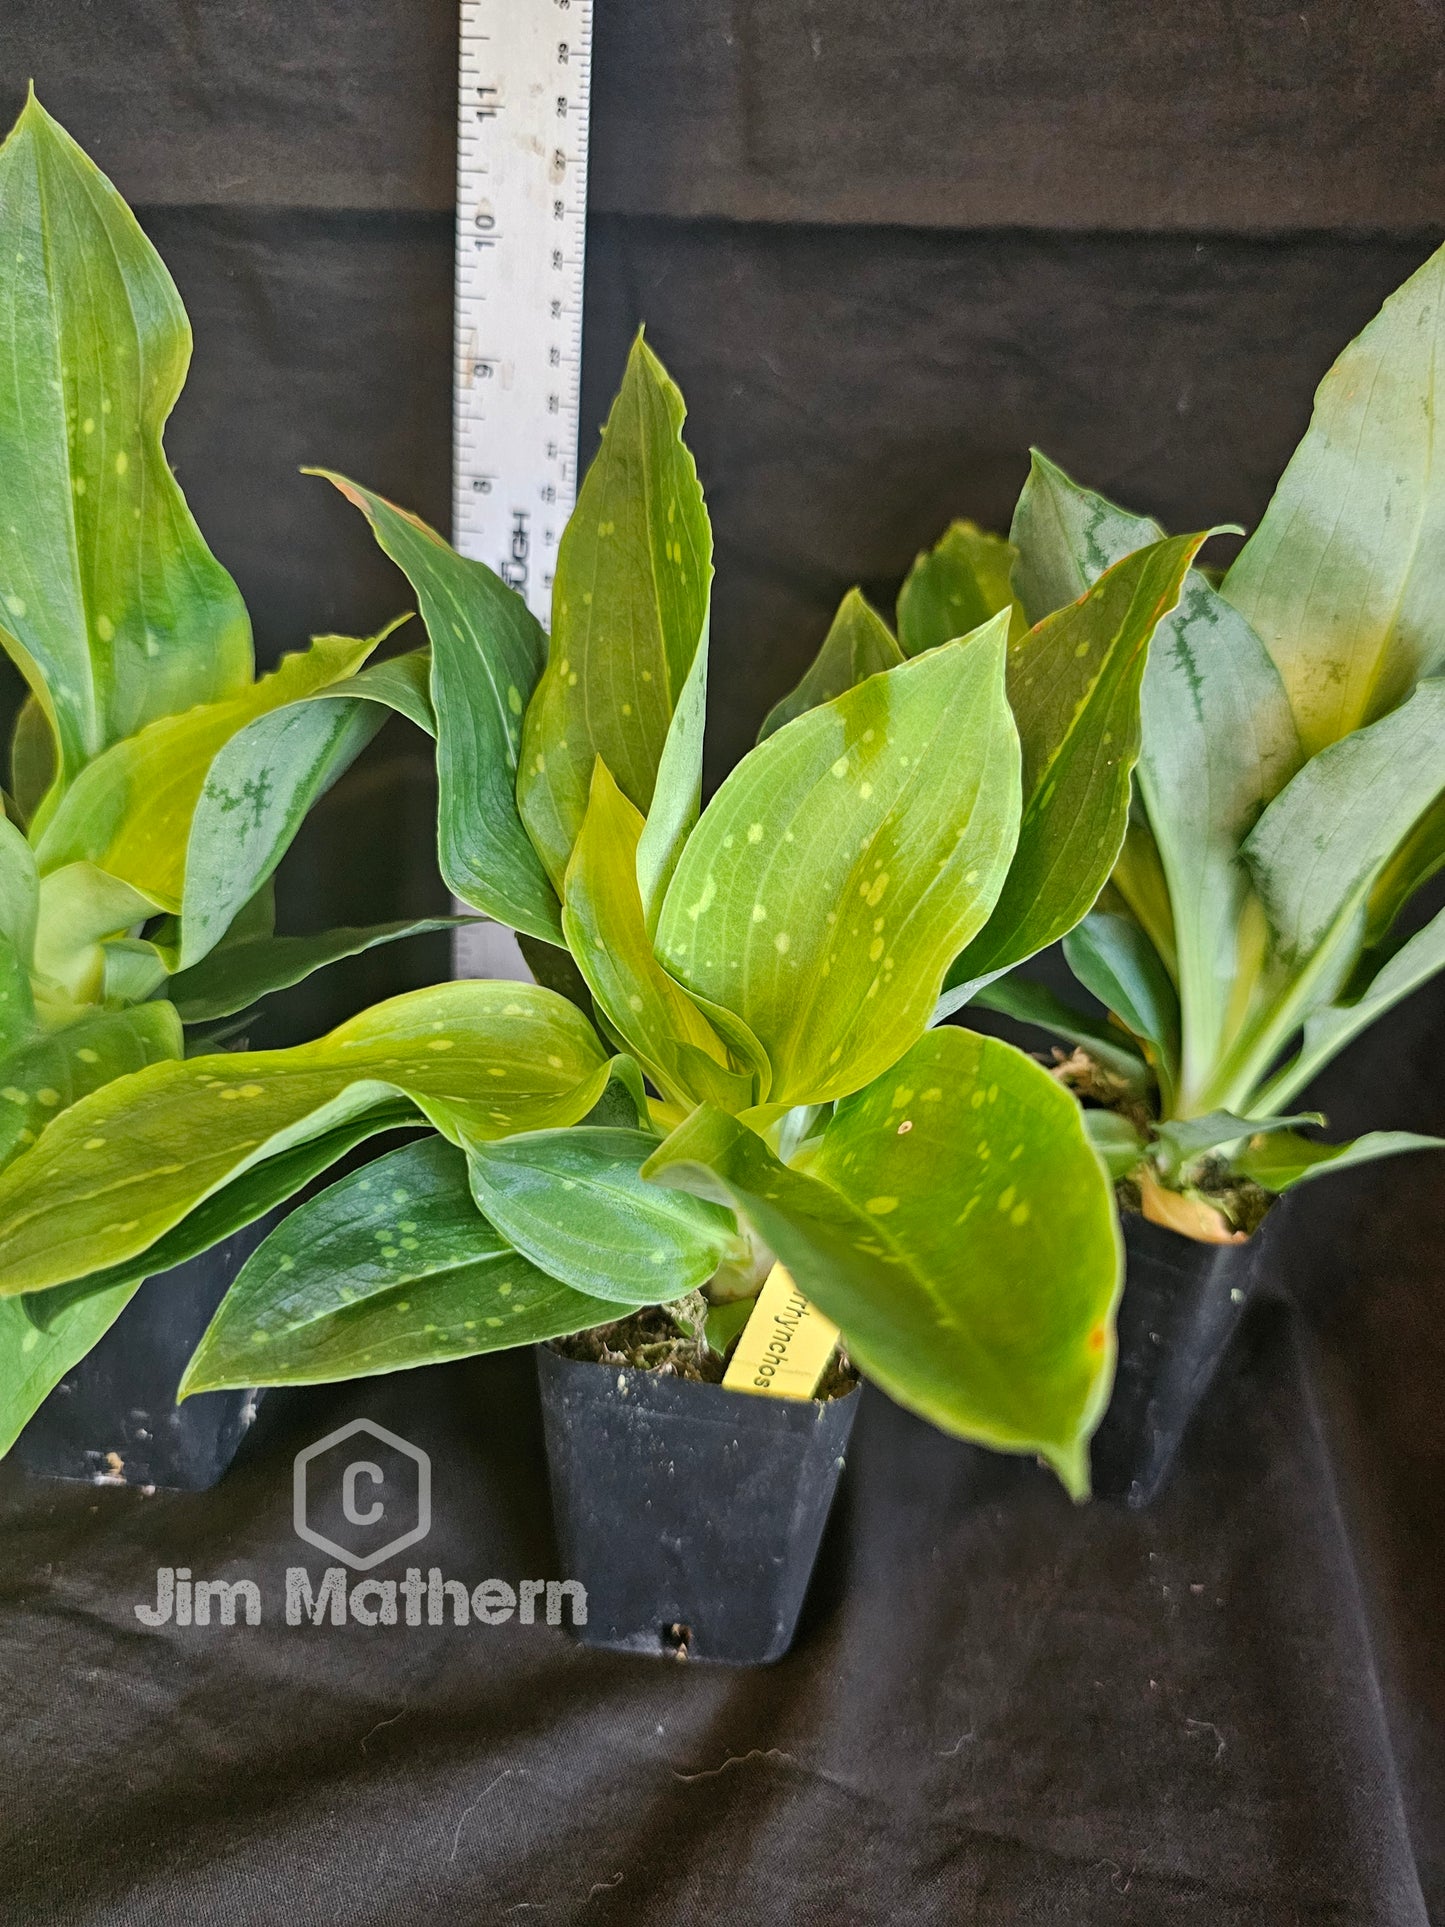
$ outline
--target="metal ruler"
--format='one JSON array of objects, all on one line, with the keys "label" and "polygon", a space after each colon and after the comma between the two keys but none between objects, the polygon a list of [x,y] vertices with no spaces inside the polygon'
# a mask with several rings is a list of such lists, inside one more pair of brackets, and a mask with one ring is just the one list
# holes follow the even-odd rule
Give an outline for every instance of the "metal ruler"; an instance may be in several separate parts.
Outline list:
[{"label": "metal ruler", "polygon": [[[486,562],[522,594],[538,619],[548,622],[557,545],[576,496],[583,312],[592,0],[461,0],[455,301],[453,542],[463,555]],[[482,924],[458,933],[455,962],[461,975],[526,976],[511,933]]]}]

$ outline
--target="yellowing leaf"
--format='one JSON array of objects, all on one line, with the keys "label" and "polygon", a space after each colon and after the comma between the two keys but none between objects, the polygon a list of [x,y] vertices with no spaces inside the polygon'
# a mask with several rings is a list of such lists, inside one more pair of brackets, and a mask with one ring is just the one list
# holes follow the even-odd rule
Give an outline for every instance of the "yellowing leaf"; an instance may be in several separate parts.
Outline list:
[{"label": "yellowing leaf", "polygon": [[752,1075],[744,1073],[700,1008],[656,960],[647,936],[636,875],[636,857],[643,821],[599,760],[594,773],[589,808],[566,875],[563,925],[569,946],[598,1005],[617,1034],[665,1096],[687,1108],[702,1100],[734,1112],[745,1108],[756,1099]]},{"label": "yellowing leaf", "polygon": [[[376,642],[324,637],[304,652],[285,657],[277,670],[223,701],[162,718],[112,748],[87,767],[66,794],[38,841],[37,858],[42,874],[85,859],[135,888],[164,910],[181,911],[189,830],[214,758],[249,722],[339,682],[360,666]],[[242,808],[264,808],[264,790],[236,800]]]},{"label": "yellowing leaf", "polygon": [[58,1117],[36,1144],[0,1174],[0,1294],[35,1290],[81,1277],[142,1252],[204,1200],[262,1161],[405,1097],[446,1136],[482,1139],[575,1122],[588,1112],[607,1083],[607,1061],[592,1029],[572,1005],[537,986],[487,981],[436,986],[379,1004],[316,1042],[281,1051],[228,1053],[156,1065],[94,1092]]}]

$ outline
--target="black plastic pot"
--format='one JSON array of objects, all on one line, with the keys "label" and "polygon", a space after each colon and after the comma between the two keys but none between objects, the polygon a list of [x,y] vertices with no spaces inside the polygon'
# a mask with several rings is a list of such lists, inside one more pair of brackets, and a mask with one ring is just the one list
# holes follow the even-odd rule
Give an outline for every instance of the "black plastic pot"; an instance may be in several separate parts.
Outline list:
[{"label": "black plastic pot", "polygon": [[177,1408],[176,1393],[187,1363],[222,1298],[245,1261],[278,1219],[273,1213],[173,1269],[146,1281],[92,1351],[59,1382],[16,1441],[14,1456],[29,1472],[46,1477],[135,1486],[201,1490],[214,1485],[225,1472],[254,1416],[259,1393],[238,1390],[198,1394]]},{"label": "black plastic pot", "polygon": [[1214,1380],[1246,1309],[1267,1281],[1280,1212],[1276,1206],[1250,1240],[1238,1245],[1201,1244],[1131,1213],[1125,1215],[1126,1276],[1118,1318],[1118,1361],[1111,1403],[1091,1444],[1093,1493],[1139,1509],[1151,1504],[1166,1484],[1187,1428]]},{"label": "black plastic pot", "polygon": [[615,1369],[536,1348],[561,1576],[581,1581],[587,1592],[587,1619],[576,1635],[590,1647],[745,1665],[777,1661],[791,1645],[858,1404],[857,1390],[826,1402],[773,1399],[643,1371]]}]

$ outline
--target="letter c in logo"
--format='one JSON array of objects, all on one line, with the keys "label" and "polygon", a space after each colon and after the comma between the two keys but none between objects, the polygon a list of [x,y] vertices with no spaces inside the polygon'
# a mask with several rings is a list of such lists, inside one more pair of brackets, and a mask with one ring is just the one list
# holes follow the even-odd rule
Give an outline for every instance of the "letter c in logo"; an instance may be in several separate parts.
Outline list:
[{"label": "letter c in logo", "polygon": [[344,1474],[342,1507],[345,1518],[352,1524],[371,1525],[383,1517],[385,1509],[381,1501],[375,1499],[365,1511],[357,1507],[356,1488],[358,1478],[364,1473],[376,1488],[384,1485],[384,1474],[374,1462],[358,1461],[349,1465]]}]

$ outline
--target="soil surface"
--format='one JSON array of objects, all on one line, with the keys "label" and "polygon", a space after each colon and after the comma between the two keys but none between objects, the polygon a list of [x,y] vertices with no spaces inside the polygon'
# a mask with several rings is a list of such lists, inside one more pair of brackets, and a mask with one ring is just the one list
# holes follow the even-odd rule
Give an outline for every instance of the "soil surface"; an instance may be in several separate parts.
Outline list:
[{"label": "soil surface", "polygon": [[[708,1305],[699,1291],[669,1307],[647,1306],[622,1319],[552,1341],[553,1349],[565,1357],[617,1367],[650,1370],[700,1382],[722,1383],[729,1355],[718,1355],[709,1345],[702,1329]],[[860,1375],[839,1344],[816,1395],[826,1400],[847,1393],[858,1383]]]}]

